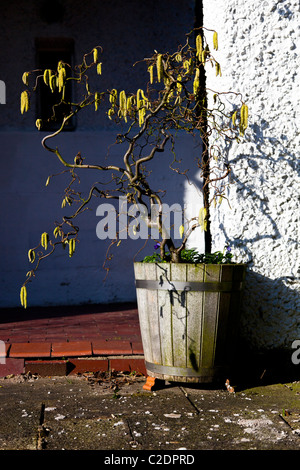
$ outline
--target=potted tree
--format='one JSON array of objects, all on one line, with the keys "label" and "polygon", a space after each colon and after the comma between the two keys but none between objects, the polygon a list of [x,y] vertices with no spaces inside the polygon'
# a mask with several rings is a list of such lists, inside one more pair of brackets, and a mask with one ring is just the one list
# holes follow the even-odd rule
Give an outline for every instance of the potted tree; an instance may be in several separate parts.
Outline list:
[{"label": "potted tree", "polygon": [[[57,106],[63,104],[63,113],[59,122],[55,104],[50,120],[58,123],[57,129],[47,134],[42,141],[43,147],[58,158],[71,180],[65,191],[63,205],[77,205],[72,215],[56,222],[52,237],[44,231],[37,246],[28,250],[29,261],[35,266],[28,273],[20,293],[22,306],[27,307],[27,285],[33,279],[41,262],[60,246],[68,248],[69,256],[73,256],[78,240],[78,227],[74,221],[88,206],[93,196],[108,200],[116,199],[135,206],[137,211],[130,213],[136,223],[129,225],[132,232],[140,230],[143,224],[152,231],[147,237],[155,240],[155,253],[134,264],[139,315],[147,372],[150,377],[187,382],[210,382],[225,376],[238,324],[239,307],[245,278],[245,265],[233,262],[230,247],[225,247],[224,252],[211,253],[209,216],[211,204],[217,205],[226,195],[226,189],[231,169],[224,155],[219,155],[217,143],[218,139],[239,140],[247,128],[248,110],[239,93],[223,93],[207,90],[205,86],[205,69],[207,65],[215,67],[216,74],[221,76],[221,66],[215,59],[204,34],[205,27],[187,33],[185,41],[174,53],[160,53],[155,50],[152,57],[143,59],[149,73],[149,79],[144,88],[133,91],[112,89],[101,91],[93,89],[88,79],[93,68],[102,74],[101,47],[96,47],[83,57],[83,62],[72,71],[70,66],[60,60],[56,70],[47,69],[24,73],[23,81],[27,88],[21,93],[21,113],[28,111],[30,96],[41,79],[58,98]],[[157,172],[160,168],[160,155],[169,147],[175,156],[178,132],[200,137],[202,147],[194,167],[201,173],[203,204],[199,211],[176,228],[182,237],[176,246],[163,202],[163,188],[157,188],[149,177],[148,166],[154,163]],[[97,111],[104,110],[108,118],[123,126],[122,131],[116,135],[116,145],[120,145],[121,160],[104,165],[87,161],[79,154],[70,162],[52,142],[63,131],[74,116],[90,105]],[[88,195],[84,198],[73,190],[72,183],[77,177],[77,171],[111,172],[110,186],[95,184],[88,189]],[[187,246],[190,236],[198,226],[204,232],[206,243],[205,254]],[[71,81],[85,91],[78,102],[69,102],[65,90]],[[236,103],[227,111],[223,98],[230,94]],[[114,234],[112,245],[119,245],[125,235],[120,231]],[[218,49],[217,31],[209,31],[212,36],[213,48]],[[176,171],[186,178],[186,172],[171,164],[168,171]],[[37,118],[36,125],[39,130],[43,130],[45,123]],[[212,106],[208,105],[208,93],[212,94]],[[106,228],[112,222],[108,218]],[[119,217],[122,210],[119,203]]]}]

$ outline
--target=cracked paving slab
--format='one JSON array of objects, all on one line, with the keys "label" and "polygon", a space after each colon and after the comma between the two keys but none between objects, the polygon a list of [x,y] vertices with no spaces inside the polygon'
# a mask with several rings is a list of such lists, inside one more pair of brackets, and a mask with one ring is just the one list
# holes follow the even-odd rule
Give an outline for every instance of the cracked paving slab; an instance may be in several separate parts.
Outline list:
[{"label": "cracked paving slab", "polygon": [[0,450],[26,449],[55,450],[180,450],[236,450],[251,449],[264,450],[281,449],[298,450],[300,445],[299,424],[300,415],[299,390],[298,383],[286,385],[279,384],[245,390],[232,394],[225,390],[203,389],[199,386],[185,386],[174,384],[153,392],[145,392],[142,388],[145,379],[137,379],[114,390],[108,384],[90,383],[83,377],[70,377],[37,378],[29,381],[0,379]]}]

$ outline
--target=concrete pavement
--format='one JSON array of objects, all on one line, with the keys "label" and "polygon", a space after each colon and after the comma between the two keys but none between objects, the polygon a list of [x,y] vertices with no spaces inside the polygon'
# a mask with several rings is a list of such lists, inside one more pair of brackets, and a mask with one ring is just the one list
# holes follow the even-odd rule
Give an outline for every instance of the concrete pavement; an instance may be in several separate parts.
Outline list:
[{"label": "concrete pavement", "polygon": [[[190,462],[178,462],[184,464],[195,464],[198,451],[213,450],[300,450],[300,382],[274,383],[246,388],[241,386],[235,393],[229,393],[226,387],[214,388],[207,386],[165,383],[155,391],[144,391],[145,377],[119,373],[109,377],[103,373],[57,377],[42,377],[25,374],[0,379],[0,450],[39,450],[43,453],[53,450],[102,450],[97,463],[114,464],[125,463],[131,467],[143,464],[152,456],[151,464],[172,463],[173,456],[192,456]],[[158,458],[171,460],[167,462],[157,462]],[[131,459],[123,462],[119,459],[126,456]],[[137,451],[147,451],[146,455]]]}]

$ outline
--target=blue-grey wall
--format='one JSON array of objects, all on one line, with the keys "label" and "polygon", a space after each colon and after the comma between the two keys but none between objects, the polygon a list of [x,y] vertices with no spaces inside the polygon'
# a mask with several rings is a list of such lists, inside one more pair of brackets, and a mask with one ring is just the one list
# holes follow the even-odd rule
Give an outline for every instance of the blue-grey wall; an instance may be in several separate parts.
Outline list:
[{"label": "blue-grey wall", "polygon": [[[100,44],[103,48],[103,74],[99,79],[99,88],[104,89],[114,87],[134,91],[143,84],[144,77],[148,78],[147,72],[141,64],[131,67],[135,62],[152,54],[154,49],[159,51],[174,50],[185,40],[185,34],[193,28],[195,19],[194,1],[170,0],[159,1],[119,0],[102,0],[47,2],[28,0],[17,0],[1,4],[0,53],[0,79],[6,83],[6,104],[0,105],[1,170],[0,175],[1,202],[0,207],[1,220],[0,243],[0,307],[9,307],[19,305],[19,290],[27,271],[32,268],[27,259],[28,249],[36,245],[42,232],[52,233],[54,220],[60,220],[64,213],[61,207],[63,192],[68,180],[62,176],[52,179],[50,186],[44,187],[48,174],[59,173],[62,169],[54,156],[42,148],[41,139],[45,134],[35,129],[35,103],[33,98],[30,113],[20,115],[20,94],[24,87],[21,80],[23,72],[36,68],[35,38],[40,37],[65,37],[75,39],[74,63],[80,62],[83,54]],[[96,235],[97,216],[95,203],[90,212],[81,217],[79,244],[73,257],[69,260],[68,253],[61,250],[42,264],[36,278],[28,288],[28,305],[44,305],[109,302],[135,299],[132,261],[135,254],[143,245],[145,241],[123,241],[127,248],[118,249],[110,265],[111,271],[104,284],[105,271],[102,267],[109,241],[100,241]],[[90,162],[103,162],[107,152],[107,147],[115,141],[115,130],[104,116],[91,110],[78,117],[76,131],[62,134],[56,142],[68,160],[72,161],[79,149]],[[184,180],[170,180],[158,172],[155,176],[158,183],[170,190],[170,202],[184,203],[186,193],[192,189]],[[45,3],[54,8],[55,3],[62,4],[65,9],[58,21],[47,22],[40,9]],[[193,142],[180,139],[177,156],[193,159],[199,150]],[[101,178],[97,173],[82,176],[82,187],[85,180],[93,183]],[[173,156],[167,152],[163,156],[166,166]],[[118,158],[118,149],[114,148],[112,156]],[[197,175],[191,174],[191,181],[197,181]]]}]

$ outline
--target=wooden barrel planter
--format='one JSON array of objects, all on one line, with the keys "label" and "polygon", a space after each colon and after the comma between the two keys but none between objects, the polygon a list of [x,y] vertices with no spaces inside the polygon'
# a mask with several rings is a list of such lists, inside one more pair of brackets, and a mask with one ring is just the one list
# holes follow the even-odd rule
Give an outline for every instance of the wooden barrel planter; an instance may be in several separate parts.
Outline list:
[{"label": "wooden barrel planter", "polygon": [[144,352],[145,363],[148,376],[163,380],[181,382],[209,383],[220,380],[226,380],[232,360],[239,323],[241,297],[244,285],[246,266],[241,264],[208,265],[202,264],[141,263],[134,263],[139,318]]}]

